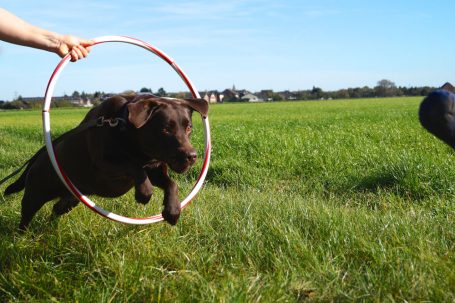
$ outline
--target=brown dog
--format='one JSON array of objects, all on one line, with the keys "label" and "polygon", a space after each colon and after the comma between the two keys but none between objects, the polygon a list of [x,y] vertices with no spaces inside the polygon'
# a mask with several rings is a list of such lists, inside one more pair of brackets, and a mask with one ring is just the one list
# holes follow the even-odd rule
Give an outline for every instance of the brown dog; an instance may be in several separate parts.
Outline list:
[{"label": "brown dog", "polygon": [[[96,195],[104,197],[117,197],[124,194],[134,186],[136,200],[144,204],[149,201],[152,193],[152,186],[156,186],[164,190],[164,207],[162,214],[165,220],[171,224],[176,224],[180,214],[177,185],[168,175],[168,167],[178,173],[185,173],[195,162],[197,155],[189,140],[192,129],[191,117],[193,109],[205,117],[208,111],[208,102],[202,99],[181,99],[161,98],[151,95],[123,96],[119,95],[111,98],[89,111],[79,126],[54,141],[56,155],[68,176],[80,191],[87,195]],[[40,149],[29,161],[27,167],[19,179],[5,190],[6,195],[25,189],[22,204],[21,221],[19,227],[22,230],[26,229],[35,213],[48,201],[59,198],[53,209],[54,215],[61,215],[68,212],[78,204],[78,200],[70,194],[56,174],[44,149]]]}]

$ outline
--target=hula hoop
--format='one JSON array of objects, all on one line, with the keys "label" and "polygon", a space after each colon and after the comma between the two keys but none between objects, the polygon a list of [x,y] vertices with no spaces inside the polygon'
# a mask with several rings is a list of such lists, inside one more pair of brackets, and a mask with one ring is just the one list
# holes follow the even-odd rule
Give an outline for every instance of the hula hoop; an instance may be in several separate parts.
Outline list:
[{"label": "hula hoop", "polygon": [[[72,194],[80,201],[90,209],[100,215],[114,221],[130,224],[141,225],[154,223],[164,220],[161,214],[143,218],[133,218],[122,216],[106,210],[98,206],[78,190],[65,173],[55,154],[51,136],[50,119],[50,106],[53,93],[56,82],[62,71],[71,58],[69,54],[62,59],[53,72],[48,83],[45,94],[45,99],[42,112],[43,126],[43,132],[47,151],[52,164],[57,174],[63,183]],[[147,43],[137,39],[123,36],[103,36],[94,39],[94,45],[109,42],[118,42],[136,45],[145,49],[153,53],[166,62],[174,69],[184,82],[189,89],[194,98],[200,98],[199,93],[190,80],[173,59],[157,48]],[[204,159],[201,171],[197,181],[193,188],[186,198],[181,203],[181,209],[184,209],[195,197],[202,187],[207,174],[210,160],[211,150],[211,143],[209,123],[208,117],[201,117],[205,136],[205,146]]]}]

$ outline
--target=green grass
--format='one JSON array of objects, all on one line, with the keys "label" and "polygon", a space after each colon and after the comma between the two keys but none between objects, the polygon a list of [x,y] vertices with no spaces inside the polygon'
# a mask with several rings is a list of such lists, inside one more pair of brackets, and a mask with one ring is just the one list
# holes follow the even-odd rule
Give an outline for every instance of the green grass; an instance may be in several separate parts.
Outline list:
[{"label": "green grass", "polygon": [[[0,199],[0,301],[123,302],[241,302],[416,301],[451,302],[455,300],[455,154],[451,149],[424,131],[418,123],[417,110],[421,98],[384,99],[252,104],[227,104],[212,106],[210,112],[213,147],[212,161],[205,186],[192,204],[185,209],[177,226],[173,227],[161,223],[141,227],[124,225],[103,219],[81,205],[55,222],[49,222],[52,203],[48,203],[36,216],[29,231],[23,235],[16,234],[16,229],[20,216],[20,194]],[[0,112],[0,177],[6,176],[42,145],[40,111],[35,111]],[[100,205],[127,215],[148,215],[159,212],[162,194],[157,189],[153,201],[145,207],[135,203],[131,193],[120,199],[95,199]],[[77,124],[84,115],[85,110],[56,110],[51,113],[53,131],[57,135]],[[198,175],[199,166],[185,176],[176,176],[183,196],[190,189]],[[198,130],[193,138],[200,151],[203,139],[199,123],[195,123]]]}]

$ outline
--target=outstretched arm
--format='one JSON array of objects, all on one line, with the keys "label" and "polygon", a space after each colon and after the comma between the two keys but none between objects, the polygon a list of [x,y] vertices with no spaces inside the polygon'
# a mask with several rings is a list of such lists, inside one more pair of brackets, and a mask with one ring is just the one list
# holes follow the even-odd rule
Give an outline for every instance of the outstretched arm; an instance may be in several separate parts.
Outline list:
[{"label": "outstretched arm", "polygon": [[76,61],[87,56],[90,51],[90,46],[94,42],[69,35],[62,35],[34,26],[5,10],[0,7],[0,40],[20,45],[41,49],[55,53],[62,57],[71,52],[71,61]]}]

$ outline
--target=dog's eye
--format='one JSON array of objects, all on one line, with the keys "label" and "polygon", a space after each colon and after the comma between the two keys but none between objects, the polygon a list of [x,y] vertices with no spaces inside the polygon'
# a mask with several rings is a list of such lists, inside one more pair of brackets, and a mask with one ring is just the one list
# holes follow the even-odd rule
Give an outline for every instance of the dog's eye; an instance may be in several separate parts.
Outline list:
[{"label": "dog's eye", "polygon": [[162,130],[163,134],[168,135],[174,134],[175,133],[175,129],[176,125],[175,122],[171,121],[170,122],[165,124]]}]

